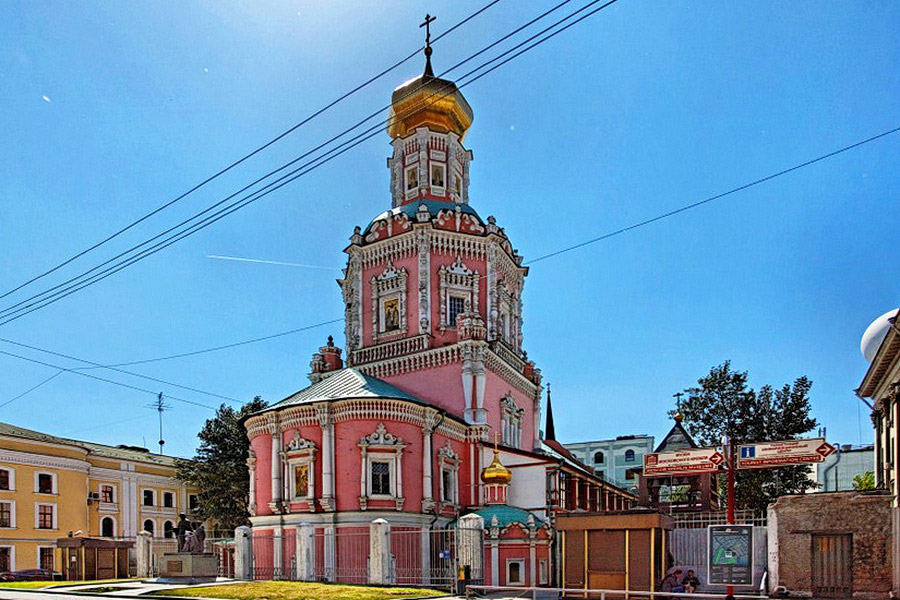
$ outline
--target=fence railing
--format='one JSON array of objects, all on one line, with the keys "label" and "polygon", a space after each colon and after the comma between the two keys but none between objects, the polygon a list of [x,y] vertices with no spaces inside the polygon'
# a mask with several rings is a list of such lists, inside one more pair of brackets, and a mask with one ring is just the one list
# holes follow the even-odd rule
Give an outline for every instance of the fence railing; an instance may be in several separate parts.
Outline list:
[{"label": "fence railing", "polygon": [[[714,512],[674,513],[670,516],[673,518],[675,528],[704,528],[710,525],[714,525],[727,524],[727,514],[724,510]],[[751,510],[735,510],[735,523],[758,526],[767,526],[767,516],[765,512],[759,512]]]},{"label": "fence railing", "polygon": [[[728,596],[724,593],[719,594],[703,593],[695,593],[663,592],[635,590],[592,589],[574,588],[522,587],[502,586],[468,585],[464,587],[466,598],[493,592],[510,592],[519,597],[524,597],[529,593],[533,600],[540,596],[550,594],[573,597],[592,598],[603,600],[610,598],[645,598],[652,600],[656,598],[664,599],[690,599],[723,600]],[[734,600],[759,600],[763,595],[736,594],[731,596]]]}]

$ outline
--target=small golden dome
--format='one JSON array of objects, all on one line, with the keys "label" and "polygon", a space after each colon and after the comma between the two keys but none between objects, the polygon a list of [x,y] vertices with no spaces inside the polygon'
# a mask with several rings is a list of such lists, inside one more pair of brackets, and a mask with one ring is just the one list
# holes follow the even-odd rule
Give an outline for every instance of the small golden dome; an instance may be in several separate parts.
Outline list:
[{"label": "small golden dome", "polygon": [[435,77],[427,73],[408,81],[396,88],[392,95],[392,104],[387,127],[388,134],[394,139],[407,136],[418,127],[425,126],[440,132],[453,132],[463,139],[473,120],[473,111],[459,90],[453,82]]},{"label": "small golden dome", "polygon": [[680,423],[682,422],[684,417],[683,416],[680,412],[676,412],[676,413],[673,418],[676,423]]},{"label": "small golden dome", "polygon": [[487,484],[510,484],[512,477],[512,472],[501,464],[499,456],[499,450],[495,448],[493,460],[491,464],[482,471],[481,476],[481,480]]}]

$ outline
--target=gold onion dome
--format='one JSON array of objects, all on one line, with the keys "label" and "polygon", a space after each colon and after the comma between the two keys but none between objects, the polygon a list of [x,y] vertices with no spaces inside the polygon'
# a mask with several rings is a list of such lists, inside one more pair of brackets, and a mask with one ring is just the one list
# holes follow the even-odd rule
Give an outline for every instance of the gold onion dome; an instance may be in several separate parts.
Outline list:
[{"label": "gold onion dome", "polygon": [[456,133],[462,141],[473,120],[473,111],[459,90],[453,82],[435,77],[430,71],[430,63],[424,74],[406,82],[394,90],[387,132],[393,139],[406,136],[414,132],[416,128],[424,126],[436,131]]},{"label": "gold onion dome", "polygon": [[500,463],[499,450],[495,448],[493,460],[490,465],[483,470],[481,474],[481,480],[487,484],[510,484],[512,477],[512,472]]}]

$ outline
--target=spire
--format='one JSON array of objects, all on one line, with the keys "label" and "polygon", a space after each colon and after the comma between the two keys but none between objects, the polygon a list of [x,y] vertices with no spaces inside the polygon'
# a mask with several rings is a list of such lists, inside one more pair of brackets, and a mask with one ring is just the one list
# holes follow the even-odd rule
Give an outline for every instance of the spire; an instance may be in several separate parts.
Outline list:
[{"label": "spire", "polygon": [[424,49],[424,53],[426,57],[426,64],[424,73],[424,77],[434,78],[434,73],[432,69],[431,60],[432,49],[430,43],[430,23],[436,20],[436,17],[426,14],[424,22],[419,27],[426,27],[426,44]]},{"label": "spire", "polygon": [[550,441],[556,441],[554,420],[553,419],[550,384],[548,382],[547,389],[547,405],[546,428],[544,439]]}]

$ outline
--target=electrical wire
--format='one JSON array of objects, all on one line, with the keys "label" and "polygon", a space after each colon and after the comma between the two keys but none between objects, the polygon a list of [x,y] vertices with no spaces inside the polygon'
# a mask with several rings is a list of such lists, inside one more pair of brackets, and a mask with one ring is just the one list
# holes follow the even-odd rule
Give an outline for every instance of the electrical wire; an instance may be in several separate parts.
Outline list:
[{"label": "electrical wire", "polygon": [[0,409],[12,403],[48,383],[63,373],[61,370],[47,378],[43,380],[39,383],[16,396],[0,404]]},{"label": "electrical wire", "polygon": [[[425,47],[421,46],[407,56],[332,101],[275,137],[201,182],[182,194],[158,207],[98,242],[79,252],[60,263],[0,295],[0,300],[60,269],[81,257],[113,240],[143,222],[166,209],[256,155],[268,148],[341,102],[405,63],[416,56]],[[493,0],[486,5],[457,23],[436,37],[432,43],[436,42],[502,0]]]}]

